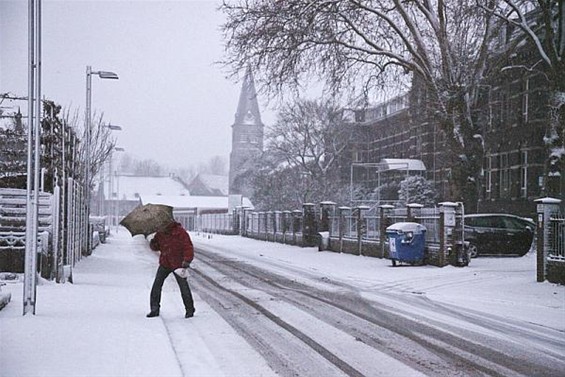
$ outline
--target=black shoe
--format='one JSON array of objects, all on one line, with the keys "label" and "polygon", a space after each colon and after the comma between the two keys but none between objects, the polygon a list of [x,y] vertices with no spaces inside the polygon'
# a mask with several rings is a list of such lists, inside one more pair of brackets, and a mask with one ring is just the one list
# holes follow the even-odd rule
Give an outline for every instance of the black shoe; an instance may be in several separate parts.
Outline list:
[{"label": "black shoe", "polygon": [[157,317],[159,316],[159,312],[157,311],[152,311],[145,316],[148,318]]},{"label": "black shoe", "polygon": [[185,318],[192,318],[194,315],[195,310],[191,310],[193,311],[186,311],[185,316]]}]

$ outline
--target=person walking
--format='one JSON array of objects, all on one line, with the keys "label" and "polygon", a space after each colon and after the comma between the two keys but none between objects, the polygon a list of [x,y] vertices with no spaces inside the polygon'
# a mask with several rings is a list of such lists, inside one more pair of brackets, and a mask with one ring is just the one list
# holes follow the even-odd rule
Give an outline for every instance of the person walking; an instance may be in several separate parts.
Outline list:
[{"label": "person walking", "polygon": [[192,242],[188,233],[179,222],[173,221],[162,229],[156,232],[153,238],[150,242],[150,248],[155,251],[160,251],[159,264],[151,291],[150,296],[150,312],[145,316],[150,318],[159,316],[162,287],[166,278],[172,273],[178,283],[185,309],[185,318],[190,318],[194,316],[195,309],[191,292],[187,279],[177,275],[174,271],[179,268],[188,268],[194,257],[194,251]]}]

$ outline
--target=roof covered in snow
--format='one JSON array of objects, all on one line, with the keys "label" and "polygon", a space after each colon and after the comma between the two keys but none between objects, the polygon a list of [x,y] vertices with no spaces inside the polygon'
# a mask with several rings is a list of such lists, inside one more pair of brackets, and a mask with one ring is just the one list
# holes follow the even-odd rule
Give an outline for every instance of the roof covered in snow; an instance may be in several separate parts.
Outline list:
[{"label": "roof covered in snow", "polygon": [[191,195],[216,196],[224,196],[228,195],[228,189],[229,181],[228,176],[221,175],[203,174],[198,174],[191,182],[188,186],[191,193]]},{"label": "roof covered in snow", "polygon": [[398,170],[419,171],[425,171],[426,167],[422,161],[417,159],[404,159],[386,158],[379,162],[383,165],[383,170]]},{"label": "roof covered in snow", "polygon": [[[113,188],[114,186],[114,193],[118,192],[120,200],[139,200],[140,197],[147,195],[178,196],[189,196],[190,194],[188,188],[173,176],[154,177],[142,176],[118,176],[114,178]],[[116,198],[113,194],[112,198]]]},{"label": "roof covered in snow", "polygon": [[[155,204],[163,204],[171,206],[178,210],[190,208],[197,208],[199,211],[204,210],[221,210],[225,209],[227,211],[229,207],[228,196],[181,196],[149,195],[142,195],[141,198],[142,204],[146,204],[150,203]],[[252,207],[250,200],[247,198],[243,198],[243,204],[248,207]]]}]

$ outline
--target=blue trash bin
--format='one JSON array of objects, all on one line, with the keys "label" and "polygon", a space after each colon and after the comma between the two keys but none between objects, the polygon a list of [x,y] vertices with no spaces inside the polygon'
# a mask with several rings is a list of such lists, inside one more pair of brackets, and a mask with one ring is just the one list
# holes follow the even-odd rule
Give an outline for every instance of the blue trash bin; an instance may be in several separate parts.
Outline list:
[{"label": "blue trash bin", "polygon": [[388,238],[389,254],[393,266],[396,266],[396,262],[415,264],[423,264],[424,262],[425,238],[426,228],[421,224],[410,222],[398,222],[386,228],[386,233]]}]

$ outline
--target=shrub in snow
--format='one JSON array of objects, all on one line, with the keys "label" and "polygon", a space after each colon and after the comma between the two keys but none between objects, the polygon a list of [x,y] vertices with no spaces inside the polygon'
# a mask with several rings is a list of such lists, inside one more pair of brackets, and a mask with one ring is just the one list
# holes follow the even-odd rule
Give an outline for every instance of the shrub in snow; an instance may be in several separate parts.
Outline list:
[{"label": "shrub in snow", "polygon": [[402,204],[413,203],[421,204],[427,207],[434,206],[437,200],[437,193],[435,190],[432,182],[427,180],[421,176],[409,176],[400,183],[400,190],[398,191],[399,199]]}]

